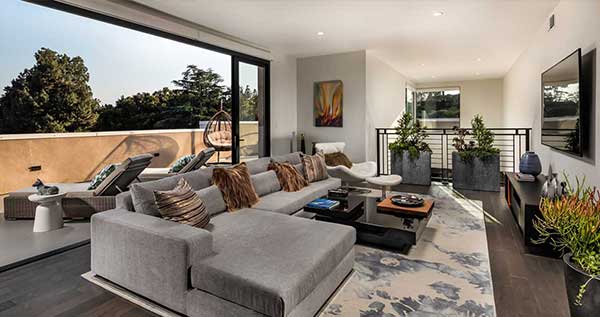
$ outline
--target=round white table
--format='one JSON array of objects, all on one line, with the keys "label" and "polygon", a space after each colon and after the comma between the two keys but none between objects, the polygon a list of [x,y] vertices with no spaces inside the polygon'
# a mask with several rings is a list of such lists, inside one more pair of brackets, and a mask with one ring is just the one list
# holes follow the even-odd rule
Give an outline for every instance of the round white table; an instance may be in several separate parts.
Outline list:
[{"label": "round white table", "polygon": [[63,226],[63,211],[61,203],[62,198],[67,194],[65,193],[60,193],[55,195],[45,195],[33,194],[27,197],[29,200],[38,204],[35,215],[33,230],[33,232],[45,232],[62,228]]},{"label": "round white table", "polygon": [[368,183],[382,187],[382,194],[380,200],[382,201],[386,199],[387,195],[387,190],[392,186],[398,185],[402,182],[402,178],[401,176],[392,174],[393,175],[385,175],[374,177],[365,178]]}]

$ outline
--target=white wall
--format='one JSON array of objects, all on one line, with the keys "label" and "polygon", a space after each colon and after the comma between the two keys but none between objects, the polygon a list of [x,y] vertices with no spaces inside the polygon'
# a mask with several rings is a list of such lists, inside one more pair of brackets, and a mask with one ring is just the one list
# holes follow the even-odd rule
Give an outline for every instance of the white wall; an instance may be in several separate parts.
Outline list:
[{"label": "white wall", "polygon": [[296,58],[291,56],[276,56],[271,63],[271,106],[270,111],[271,121],[271,155],[280,155],[290,152],[290,144],[293,132],[297,131],[297,107],[296,62]]},{"label": "white wall", "polygon": [[[600,1],[574,1],[562,0],[555,9],[556,25],[551,31],[547,31],[546,25],[541,26],[529,46],[517,60],[504,79],[504,120],[506,126],[528,126],[533,128],[533,150],[539,154],[545,170],[551,163],[555,171],[566,171],[572,176],[587,176],[588,184],[600,186],[600,167],[596,164],[600,148],[596,143],[592,158],[585,159],[575,158],[542,145],[540,139],[541,105],[541,94],[540,81],[541,73],[577,49],[581,47],[583,55],[598,47],[600,40]],[[596,108],[600,103],[600,90],[599,70],[596,66],[595,102]],[[592,136],[596,140],[600,140],[600,130],[597,126]],[[600,112],[595,110],[595,121],[598,125]],[[596,64],[598,64],[598,55],[596,55]]]},{"label": "white wall", "polygon": [[[298,133],[305,133],[307,152],[312,148],[312,142],[324,142],[341,141],[347,144],[345,151],[354,162],[365,161],[365,108],[366,100],[365,85],[366,75],[365,71],[366,65],[366,51],[354,52],[297,59],[297,125]],[[343,83],[343,127],[315,127],[313,116],[313,92],[314,82],[340,79]]]},{"label": "white wall", "polygon": [[459,87],[461,92],[460,99],[460,121],[461,127],[471,127],[470,121],[477,113],[483,116],[486,126],[491,128],[504,127],[503,112],[503,83],[502,79],[484,79],[482,80],[474,80],[436,83],[416,84],[416,88],[431,88],[454,87]]},{"label": "white wall", "polygon": [[392,127],[404,111],[405,107],[405,90],[407,83],[405,76],[395,70],[388,64],[377,57],[371,52],[367,51],[366,58],[366,116],[365,129],[366,159],[372,161],[376,161],[377,157],[376,139],[377,137],[375,128],[384,127]]}]

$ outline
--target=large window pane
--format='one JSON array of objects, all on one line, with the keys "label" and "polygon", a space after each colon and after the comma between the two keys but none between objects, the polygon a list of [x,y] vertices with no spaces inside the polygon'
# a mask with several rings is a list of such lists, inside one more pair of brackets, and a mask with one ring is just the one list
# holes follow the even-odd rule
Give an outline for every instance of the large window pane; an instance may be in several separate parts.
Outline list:
[{"label": "large window pane", "polygon": [[457,88],[442,88],[440,89],[435,89],[417,90],[416,118],[426,127],[431,128],[450,128],[460,125],[460,90]]}]

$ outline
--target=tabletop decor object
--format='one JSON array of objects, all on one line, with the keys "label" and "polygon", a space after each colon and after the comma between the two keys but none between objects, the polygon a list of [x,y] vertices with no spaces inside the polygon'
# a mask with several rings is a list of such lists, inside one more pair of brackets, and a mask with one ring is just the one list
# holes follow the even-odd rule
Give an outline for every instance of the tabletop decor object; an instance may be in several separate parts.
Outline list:
[{"label": "tabletop decor object", "polygon": [[519,169],[520,173],[533,175],[534,177],[540,174],[542,169],[541,162],[538,155],[532,151],[527,151],[521,156],[520,160]]}]

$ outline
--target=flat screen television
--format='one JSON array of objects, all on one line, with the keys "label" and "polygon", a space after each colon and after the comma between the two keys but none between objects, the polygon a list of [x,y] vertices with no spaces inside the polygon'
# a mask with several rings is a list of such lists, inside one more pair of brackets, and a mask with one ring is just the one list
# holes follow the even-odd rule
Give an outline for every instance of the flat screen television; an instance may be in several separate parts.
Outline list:
[{"label": "flat screen television", "polygon": [[582,116],[580,87],[581,77],[581,50],[579,49],[574,52],[547,70],[542,73],[542,120],[541,143],[558,150],[567,152],[574,155],[583,156],[582,143]]}]

